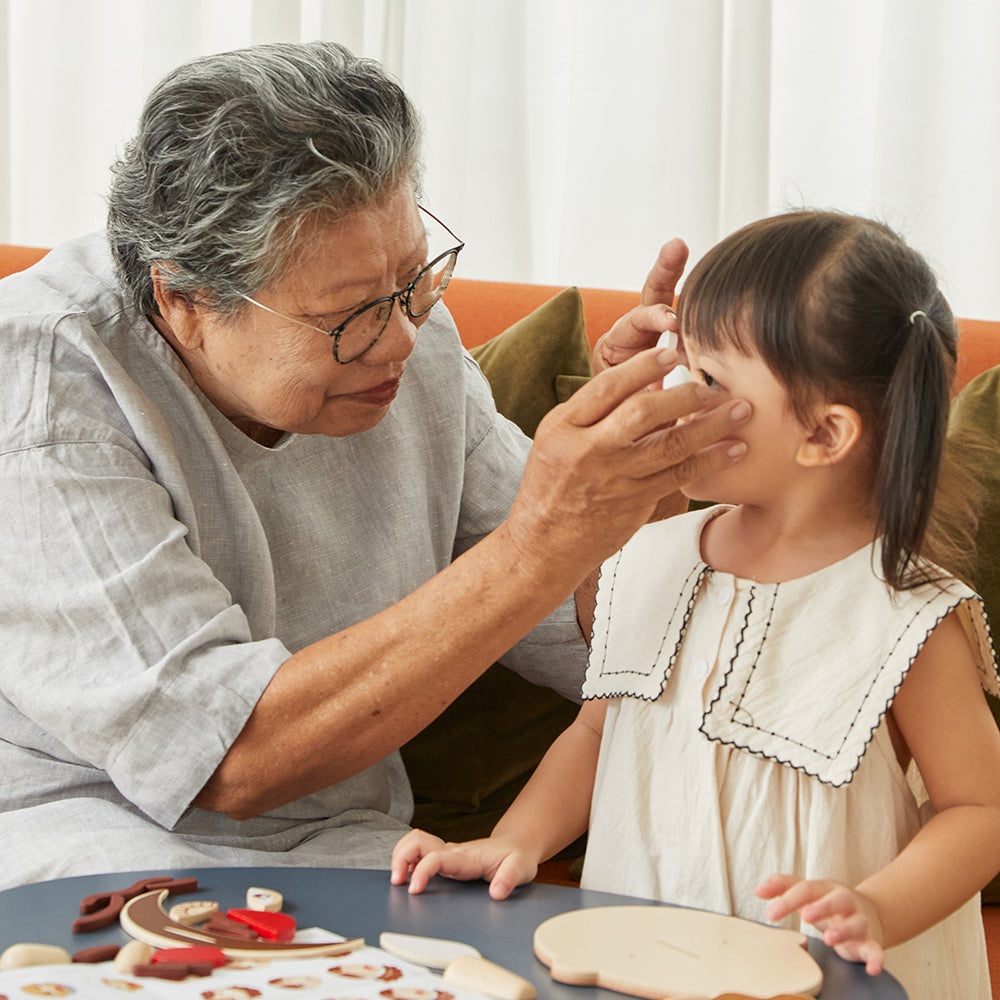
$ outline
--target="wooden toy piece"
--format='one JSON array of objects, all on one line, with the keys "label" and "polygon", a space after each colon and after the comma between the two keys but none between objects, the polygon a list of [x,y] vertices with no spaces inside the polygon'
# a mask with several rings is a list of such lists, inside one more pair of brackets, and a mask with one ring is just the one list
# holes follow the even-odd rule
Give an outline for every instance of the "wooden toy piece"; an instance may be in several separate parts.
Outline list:
[{"label": "wooden toy piece", "polygon": [[197,878],[174,879],[170,876],[159,876],[139,880],[126,889],[94,894],[86,897],[79,903],[79,913],[84,914],[94,913],[107,907],[114,896],[121,896],[125,901],[143,893],[157,889],[167,889],[173,894],[194,891],[197,887]]},{"label": "wooden toy piece", "polygon": [[[742,993],[726,993],[713,998],[707,998],[702,995],[688,994],[671,994],[668,1000],[761,1000],[761,998],[752,996]],[[809,1000],[811,999],[800,994],[793,995],[789,994],[782,994],[777,996],[766,998],[766,1000]]]},{"label": "wooden toy piece", "polygon": [[443,981],[456,988],[484,994],[497,1000],[535,1000],[537,993],[532,983],[516,974],[479,956],[463,955],[450,962],[443,972]]},{"label": "wooden toy piece", "polygon": [[66,949],[53,945],[30,943],[19,943],[10,946],[0,954],[0,970],[4,971],[36,965],[63,964],[72,962],[70,953]]},{"label": "wooden toy piece", "polygon": [[[89,933],[109,926],[116,921],[126,900],[122,893],[115,893],[104,897],[107,901],[103,907],[88,911],[87,915],[79,917],[72,922],[72,934]],[[87,900],[81,902],[81,911]]]},{"label": "wooden toy piece", "polygon": [[254,930],[259,936],[268,940],[279,941],[290,941],[294,938],[296,929],[296,922],[291,916],[282,913],[236,908],[227,910],[226,915],[229,919],[245,924]]},{"label": "wooden toy piece", "polygon": [[114,960],[120,950],[119,946],[115,944],[109,944],[75,951],[72,955],[72,962],[79,963],[94,964]]},{"label": "wooden toy piece", "polygon": [[451,963],[462,956],[481,957],[480,952],[470,945],[455,941],[391,932],[382,932],[379,941],[380,947],[399,958],[430,969],[443,970]]},{"label": "wooden toy piece", "polygon": [[797,932],[768,927],[741,919],[701,911],[663,906],[612,906],[566,912],[541,923],[534,933],[534,954],[549,967],[552,978],[570,984],[599,986],[652,1000],[681,997],[716,998],[732,992],[754,998],[771,998],[781,994],[815,995],[822,983],[822,971],[805,949],[805,937]]},{"label": "wooden toy piece", "polygon": [[197,879],[192,877],[177,879],[167,876],[139,880],[126,889],[105,893],[94,894],[84,898],[79,905],[79,912],[83,915],[72,923],[72,933],[86,933],[102,929],[117,921],[125,902],[145,892],[162,889],[171,894],[176,894],[194,891],[197,887]]},{"label": "wooden toy piece", "polygon": [[215,968],[214,964],[210,962],[159,962],[134,966],[131,974],[137,977],[150,977],[168,980],[180,981],[190,976],[205,977],[211,975]]},{"label": "wooden toy piece", "polygon": [[199,924],[218,912],[218,902],[206,900],[192,900],[174,904],[169,911],[170,919],[189,925]]},{"label": "wooden toy piece", "polygon": [[257,887],[252,887],[247,890],[246,899],[248,909],[267,912],[280,912],[283,905],[283,898],[282,894],[273,890]]},{"label": "wooden toy piece", "polygon": [[227,934],[208,931],[205,924],[197,929],[171,920],[161,906],[167,895],[166,889],[145,894],[127,902],[121,912],[120,921],[125,931],[133,937],[159,948],[188,947],[194,944],[206,944],[219,948],[229,956],[248,958],[290,958],[345,954],[364,946],[363,938],[305,944],[292,942],[247,940]]},{"label": "wooden toy piece", "polygon": [[[715,1000],[759,1000],[759,998],[749,996],[746,994],[727,993],[712,999]],[[766,1000],[809,1000],[801,995],[781,994],[781,995],[769,998]],[[670,1000],[704,1000],[700,997],[692,997],[684,998],[675,996]]]},{"label": "wooden toy piece", "polygon": [[224,914],[216,911],[205,923],[198,927],[199,932],[208,935],[218,935],[252,941],[259,940],[256,931],[247,925],[230,919]]},{"label": "wooden toy piece", "polygon": [[535,988],[529,981],[483,958],[476,948],[462,942],[390,932],[382,932],[379,943],[383,949],[400,958],[431,969],[442,970],[444,981],[457,988],[480,993],[502,1000],[533,1000],[536,996]]},{"label": "wooden toy piece", "polygon": [[137,965],[149,964],[155,949],[148,943],[136,940],[129,940],[119,951],[113,961],[116,970],[125,974],[131,974],[133,968]]},{"label": "wooden toy piece", "polygon": [[224,952],[217,948],[206,946],[191,946],[191,947],[159,949],[153,953],[148,964],[167,963],[210,964],[217,969],[226,964],[227,959]]}]

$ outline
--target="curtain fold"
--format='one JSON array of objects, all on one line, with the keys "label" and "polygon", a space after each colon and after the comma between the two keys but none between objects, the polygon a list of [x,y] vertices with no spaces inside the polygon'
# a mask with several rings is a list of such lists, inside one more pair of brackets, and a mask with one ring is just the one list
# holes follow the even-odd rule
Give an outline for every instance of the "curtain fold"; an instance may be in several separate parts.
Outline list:
[{"label": "curtain fold", "polygon": [[993,0],[574,0],[172,0],[7,0],[0,7],[0,136],[0,239],[44,246],[102,225],[109,164],[131,133],[144,96],[159,77],[179,62],[206,53],[269,40],[335,39],[382,62],[399,78],[424,116],[427,138],[425,199],[468,243],[461,265],[464,276],[637,288],[661,243],[676,234],[688,239],[695,257],[745,221],[801,204],[876,215],[898,228],[935,263],[958,313],[1000,320],[1000,198],[994,178],[1000,135],[994,124],[1000,111],[1000,6]]}]

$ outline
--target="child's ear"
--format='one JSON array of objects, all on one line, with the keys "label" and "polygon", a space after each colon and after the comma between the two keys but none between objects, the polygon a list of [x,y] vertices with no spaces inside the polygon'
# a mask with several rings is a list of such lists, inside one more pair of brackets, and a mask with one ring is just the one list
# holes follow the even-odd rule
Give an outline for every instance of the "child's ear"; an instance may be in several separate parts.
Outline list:
[{"label": "child's ear", "polygon": [[796,455],[796,462],[805,467],[815,467],[832,465],[842,460],[851,450],[861,437],[863,426],[860,415],[854,408],[841,404],[823,404],[815,414],[813,425],[802,441]]}]

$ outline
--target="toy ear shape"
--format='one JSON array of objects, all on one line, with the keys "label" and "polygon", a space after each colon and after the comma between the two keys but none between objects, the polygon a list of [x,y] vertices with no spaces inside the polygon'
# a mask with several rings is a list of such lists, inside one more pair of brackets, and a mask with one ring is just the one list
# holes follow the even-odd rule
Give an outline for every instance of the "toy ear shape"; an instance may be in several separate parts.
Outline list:
[{"label": "toy ear shape", "polygon": [[844,459],[862,436],[863,424],[859,413],[851,407],[841,404],[824,404],[815,414],[815,423],[804,439],[796,454],[796,462],[805,467],[816,467],[832,465]]}]

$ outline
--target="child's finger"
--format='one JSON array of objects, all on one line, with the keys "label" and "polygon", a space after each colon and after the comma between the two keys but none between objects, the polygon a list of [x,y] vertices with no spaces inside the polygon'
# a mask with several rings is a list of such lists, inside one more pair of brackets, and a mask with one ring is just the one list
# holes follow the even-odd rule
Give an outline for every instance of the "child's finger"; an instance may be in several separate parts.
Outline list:
[{"label": "child's finger", "polygon": [[531,881],[537,872],[537,865],[527,863],[522,857],[515,852],[510,854],[502,861],[490,883],[490,896],[494,899],[499,900],[506,899],[517,886]]},{"label": "child's finger", "polygon": [[755,892],[758,897],[766,899],[773,898],[780,895],[801,879],[797,876],[781,874],[772,874],[756,887]]},{"label": "child's finger", "polygon": [[409,894],[419,894],[423,892],[432,877],[444,871],[446,854],[442,851],[432,851],[420,859],[413,867],[409,877]]},{"label": "child's finger", "polygon": [[884,953],[882,948],[874,939],[869,938],[862,942],[849,942],[845,944],[833,946],[835,950],[840,957],[848,961],[865,964],[866,973],[873,976],[880,974],[884,967]]},{"label": "child's finger", "polygon": [[882,948],[876,941],[870,941],[866,946],[864,950],[867,954],[865,958],[866,973],[872,976],[878,975],[883,971],[884,965],[884,953]]},{"label": "child's finger", "polygon": [[780,894],[776,896],[767,908],[766,913],[769,920],[775,921],[780,920],[787,916],[820,899],[831,890],[834,884],[821,880],[808,880],[800,879],[795,881]]},{"label": "child's finger", "polygon": [[405,882],[413,866],[429,851],[442,847],[444,842],[432,835],[420,830],[412,830],[398,841],[393,850],[390,867],[390,879],[393,884],[401,884]]},{"label": "child's finger", "polygon": [[[851,922],[856,915],[864,925],[864,936],[868,936],[866,916],[858,911],[856,898],[846,886],[835,885],[819,897],[800,907],[802,919],[811,924],[816,925],[836,917],[846,923]],[[856,926],[856,921],[851,926]]]}]

